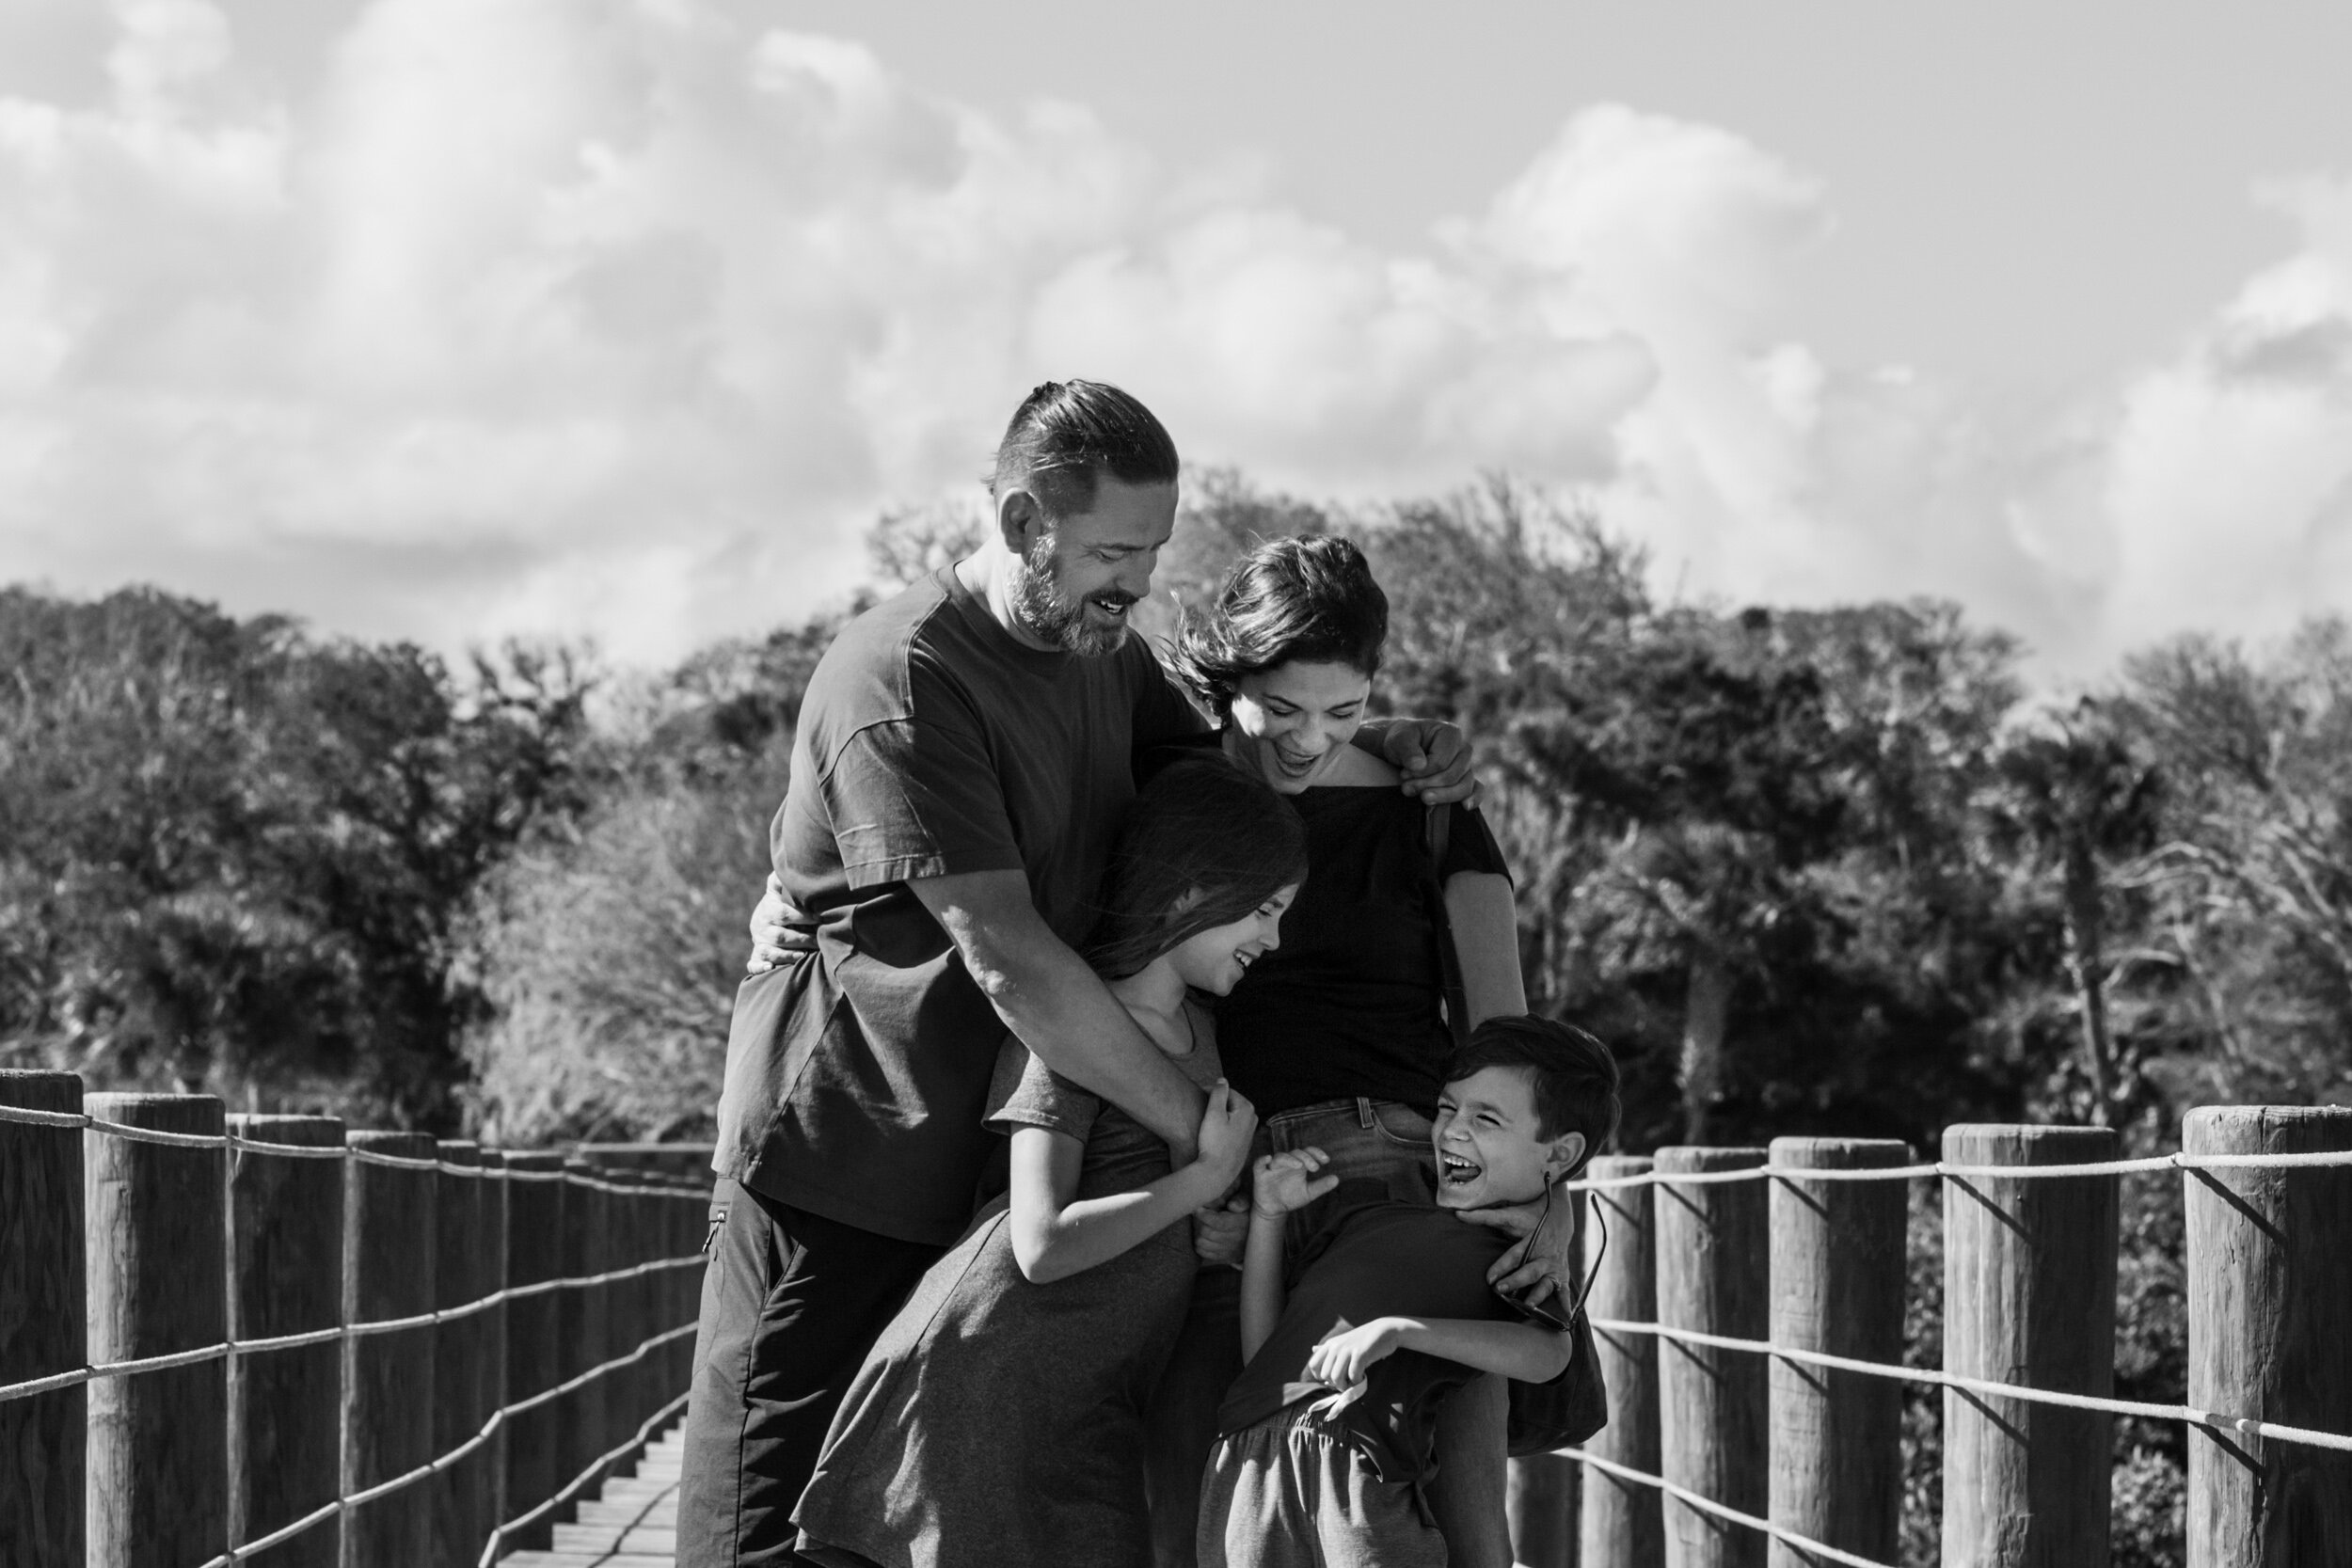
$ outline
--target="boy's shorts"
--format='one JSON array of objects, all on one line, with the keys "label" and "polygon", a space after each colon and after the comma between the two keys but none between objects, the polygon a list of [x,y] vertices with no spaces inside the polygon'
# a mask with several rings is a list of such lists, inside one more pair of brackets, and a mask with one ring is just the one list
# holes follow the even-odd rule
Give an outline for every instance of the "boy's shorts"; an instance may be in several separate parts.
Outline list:
[{"label": "boy's shorts", "polygon": [[1379,1481],[1360,1455],[1307,1413],[1304,1402],[1218,1440],[1204,1472],[1199,1519],[1198,1568],[1445,1568],[1448,1548],[1413,1486]]}]

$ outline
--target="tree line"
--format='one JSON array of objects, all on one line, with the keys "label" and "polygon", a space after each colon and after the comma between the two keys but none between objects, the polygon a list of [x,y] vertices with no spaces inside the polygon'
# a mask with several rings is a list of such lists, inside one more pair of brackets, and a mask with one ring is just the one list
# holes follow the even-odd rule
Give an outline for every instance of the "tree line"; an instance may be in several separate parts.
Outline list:
[{"label": "tree line", "polygon": [[[1953,1119],[2045,1115],[2116,1124],[2159,1141],[2188,1102],[2341,1099],[2352,1082],[2351,629],[2323,618],[2262,649],[2188,635],[2133,656],[2096,689],[2059,700],[2028,689],[2019,645],[1933,600],[1797,610],[1661,599],[1642,555],[1588,515],[1500,479],[1451,497],[1343,509],[1264,493],[1229,470],[1197,474],[1141,626],[1164,636],[1256,536],[1342,530],[1363,544],[1392,603],[1379,707],[1456,720],[1476,738],[1488,816],[1513,862],[1531,1002],[1594,1028],[1626,1062],[1629,1147],[1810,1132],[1926,1138]],[[718,641],[668,671],[614,676],[574,649],[511,646],[454,668],[418,647],[332,639],[144,588],[77,602],[15,587],[0,606],[0,1050],[11,1063],[80,1069],[95,1084],[203,1086],[244,1105],[331,1107],[438,1131],[487,1126],[507,1135],[684,1136],[707,1128],[729,1001],[802,689],[832,630],[869,598],[762,638]],[[968,548],[981,514],[936,507],[884,515],[868,539],[881,590]]]}]

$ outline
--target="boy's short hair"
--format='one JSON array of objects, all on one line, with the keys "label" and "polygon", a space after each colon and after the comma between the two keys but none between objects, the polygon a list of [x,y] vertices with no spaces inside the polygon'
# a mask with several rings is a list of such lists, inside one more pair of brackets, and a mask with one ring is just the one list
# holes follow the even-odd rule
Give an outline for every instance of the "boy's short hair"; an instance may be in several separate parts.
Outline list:
[{"label": "boy's short hair", "polygon": [[1622,1110],[1617,1065],[1608,1048],[1592,1035],[1566,1023],[1528,1015],[1493,1017],[1476,1026],[1467,1042],[1456,1049],[1447,1073],[1447,1083],[1457,1082],[1491,1066],[1525,1069],[1530,1073],[1539,1137],[1549,1140],[1571,1132],[1584,1134],[1586,1159],[1598,1152],[1618,1129]]}]

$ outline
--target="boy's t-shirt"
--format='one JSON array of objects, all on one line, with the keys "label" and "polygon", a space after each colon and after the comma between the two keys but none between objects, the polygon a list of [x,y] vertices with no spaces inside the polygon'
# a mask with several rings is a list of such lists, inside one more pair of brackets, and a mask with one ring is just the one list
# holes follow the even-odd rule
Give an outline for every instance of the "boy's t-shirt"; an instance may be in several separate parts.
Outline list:
[{"label": "boy's t-shirt", "polygon": [[[1488,1286],[1486,1271],[1512,1243],[1502,1233],[1465,1222],[1450,1211],[1391,1199],[1383,1183],[1362,1181],[1364,1202],[1350,1201],[1359,1183],[1351,1180],[1332,1194],[1331,1219],[1305,1245],[1279,1323],[1219,1405],[1219,1432],[1229,1435],[1307,1400],[1320,1400],[1338,1391],[1304,1379],[1311,1348],[1335,1332],[1383,1317],[1514,1321],[1523,1317]],[[1420,1483],[1434,1474],[1433,1450],[1436,1411],[1446,1396],[1480,1373],[1459,1363],[1410,1350],[1398,1350],[1370,1369],[1365,1394],[1323,1420],[1387,1482]]]}]

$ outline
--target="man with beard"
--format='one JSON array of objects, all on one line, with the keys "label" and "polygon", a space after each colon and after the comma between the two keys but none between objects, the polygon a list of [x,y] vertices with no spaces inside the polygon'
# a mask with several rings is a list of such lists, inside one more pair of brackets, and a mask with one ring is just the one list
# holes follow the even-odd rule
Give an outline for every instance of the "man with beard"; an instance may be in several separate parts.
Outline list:
[{"label": "man with beard", "polygon": [[[1041,385],[1020,405],[1001,443],[991,485],[997,529],[981,550],[859,616],[840,632],[813,673],[797,727],[787,795],[771,829],[775,878],[795,911],[791,960],[743,982],[736,1005],[719,1117],[718,1177],[686,1434],[675,1560],[681,1568],[742,1568],[795,1561],[790,1517],[840,1399],[868,1347],[922,1273],[966,1227],[990,1142],[981,1117],[999,1042],[1009,1028],[1056,1071],[1125,1110],[1190,1159],[1203,1099],[1078,957],[1097,883],[1132,790],[1131,752],[1203,727],[1127,622],[1175,525],[1178,453],[1156,417],[1116,387],[1074,381]],[[1384,749],[1432,800],[1468,793],[1457,736],[1402,722],[1386,731]]]}]

